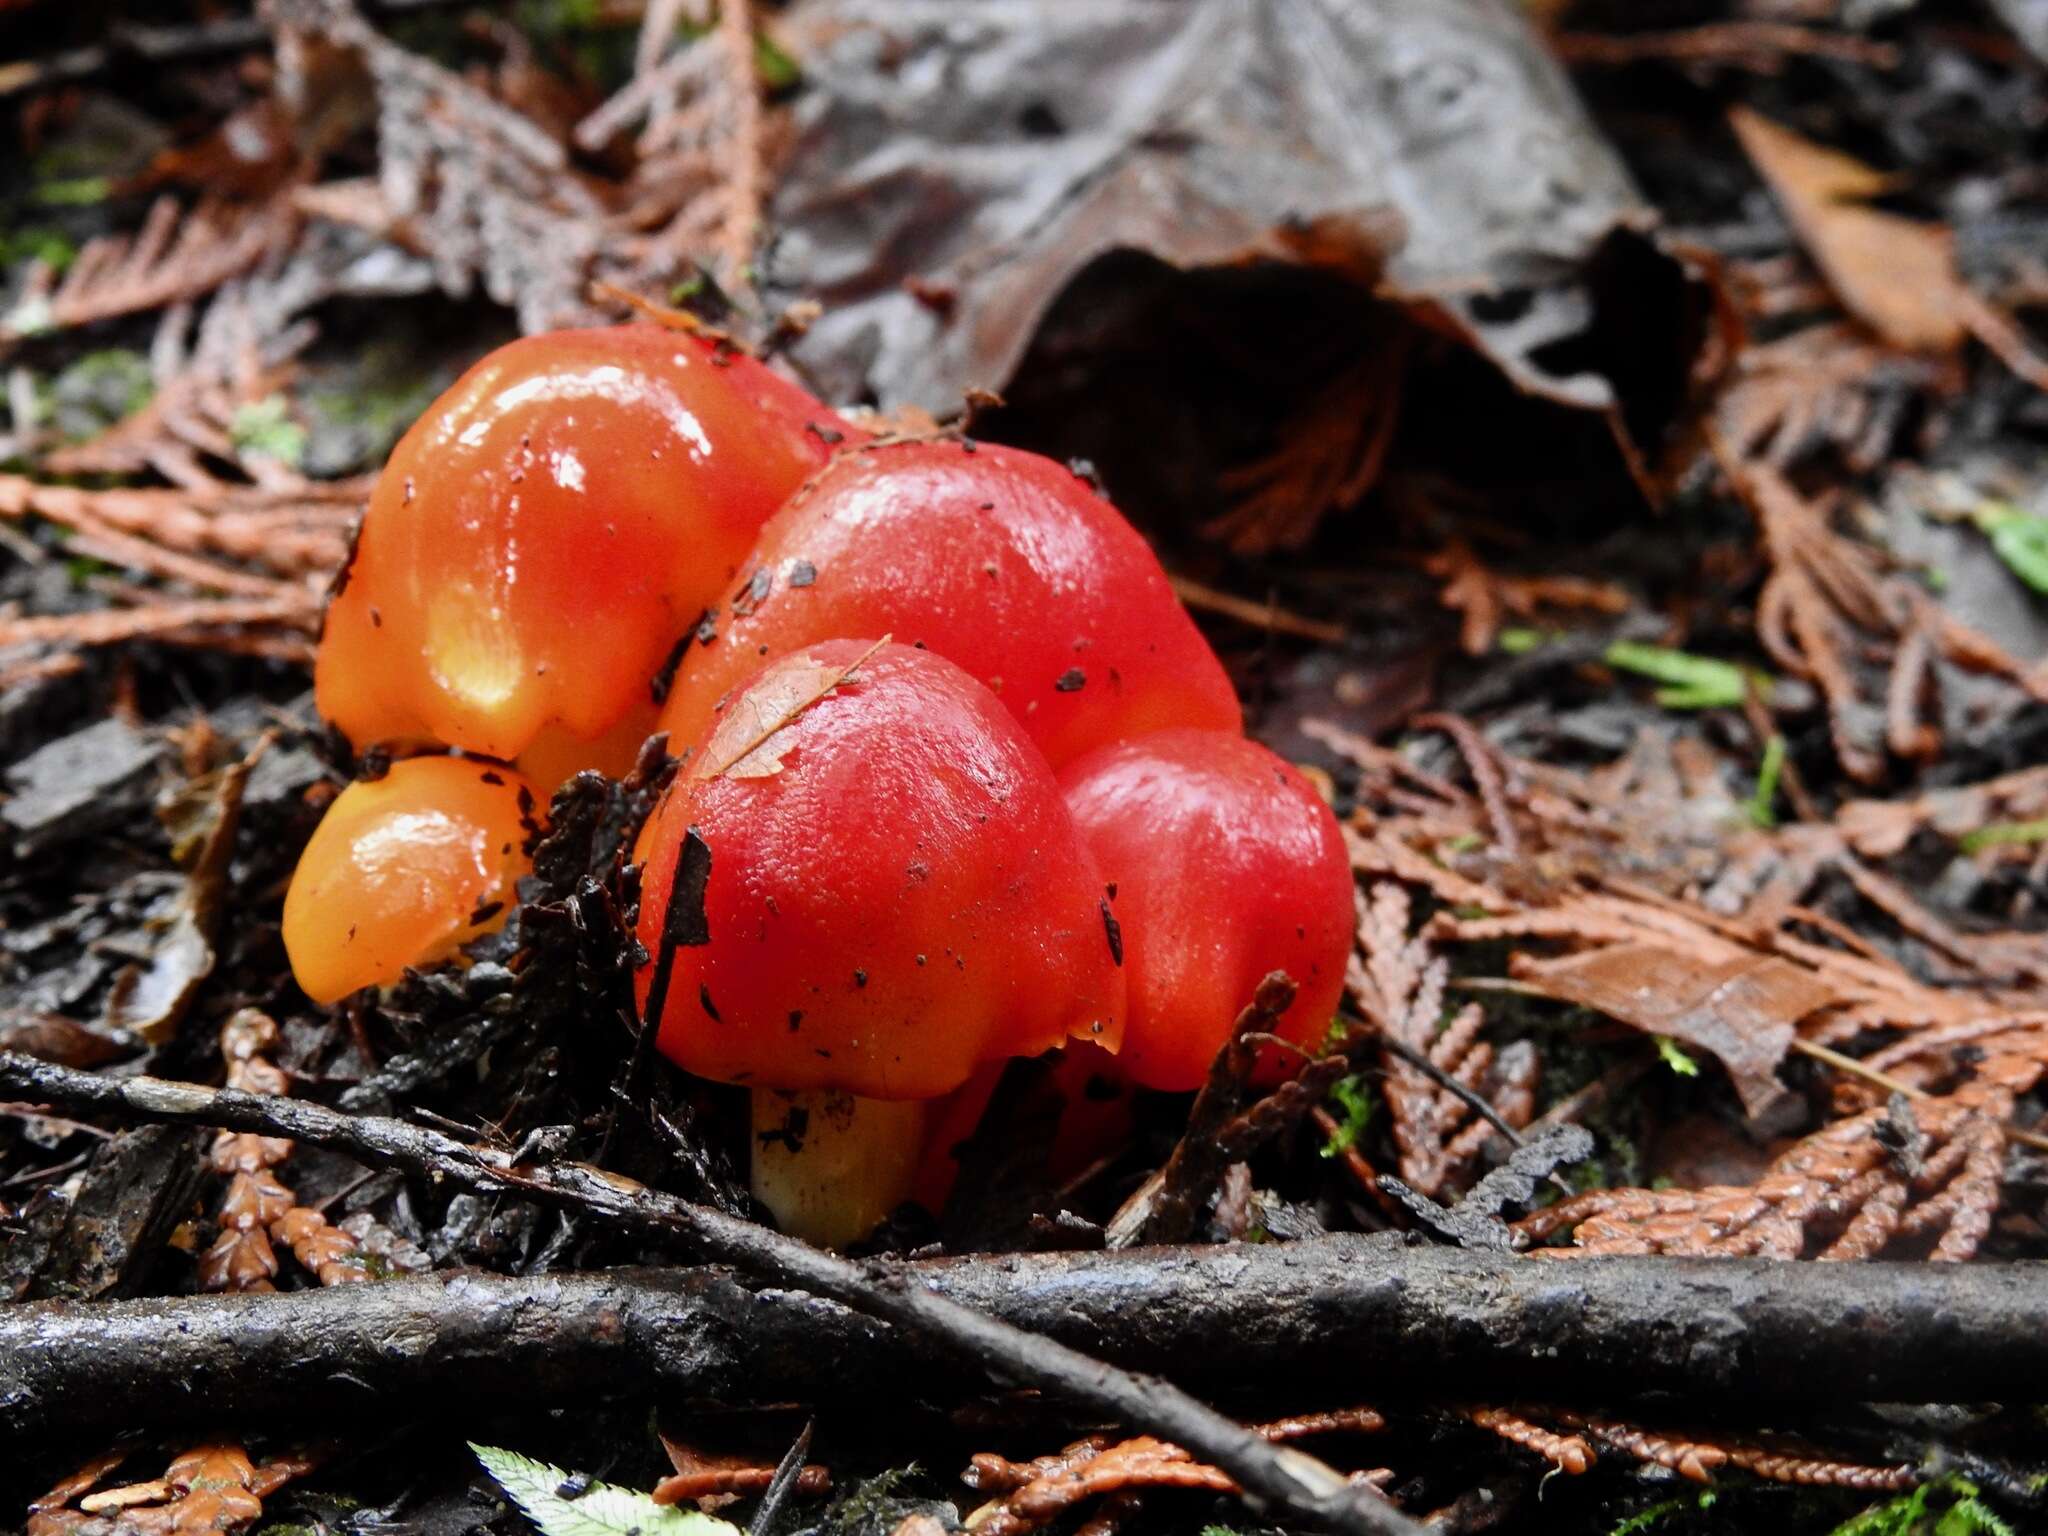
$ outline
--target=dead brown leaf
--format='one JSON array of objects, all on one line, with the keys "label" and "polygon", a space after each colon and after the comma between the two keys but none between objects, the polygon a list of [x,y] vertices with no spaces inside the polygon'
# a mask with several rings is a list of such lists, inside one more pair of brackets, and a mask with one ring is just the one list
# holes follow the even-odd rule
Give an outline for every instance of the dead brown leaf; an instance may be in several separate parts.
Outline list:
[{"label": "dead brown leaf", "polygon": [[1951,1096],[1889,1103],[1824,1127],[1785,1150],[1753,1185],[1588,1191],[1517,1221],[1517,1232],[1538,1242],[1569,1232],[1573,1246],[1537,1250],[1543,1258],[1565,1258],[1596,1253],[1869,1260],[1898,1244],[1938,1261],[1961,1261],[1976,1251],[1999,1205],[2006,1138],[2001,1125],[2011,1112],[2014,1090],[2006,1085],[1975,1084]]},{"label": "dead brown leaf", "polygon": [[1785,1091],[1775,1075],[1801,1019],[1835,1000],[1835,990],[1804,969],[1770,955],[1715,959],[1647,943],[1618,944],[1584,954],[1532,963],[1523,974],[1524,985],[1541,995],[1595,1009],[1625,1024],[1707,1050],[1724,1064],[1749,1115],[1758,1115]]},{"label": "dead brown leaf", "polygon": [[[953,410],[965,386],[1009,381],[1053,300],[1099,256],[1139,250],[1186,270],[1263,259],[1341,270],[1371,282],[1384,262],[1388,287],[1486,351],[1524,388],[1594,410],[1612,402],[1609,383],[1588,372],[1560,376],[1543,362],[1544,344],[1584,326],[1583,261],[1612,230],[1645,226],[1644,210],[1619,158],[1592,130],[1557,63],[1514,9],[1372,0],[1337,7],[1289,0],[1218,0],[1163,6],[1119,0],[984,7],[964,26],[958,6],[922,0],[883,7],[820,0],[797,9],[783,35],[807,66],[796,148],[771,210],[784,239],[771,272],[774,288],[835,298],[794,355],[830,392]],[[1372,457],[1370,432],[1316,466],[1316,477],[1347,481]],[[1494,317],[1487,295],[1512,287],[1530,296],[1509,324]],[[1529,251],[1545,251],[1559,280],[1530,281]]]},{"label": "dead brown leaf", "polygon": [[187,879],[147,963],[127,968],[117,977],[107,1004],[109,1028],[131,1032],[154,1046],[170,1041],[216,961],[214,943],[222,912],[227,876],[239,824],[243,793],[252,767],[267,745],[267,738],[248,759],[222,769],[201,807],[188,809],[191,864]]},{"label": "dead brown leaf", "polygon": [[1952,237],[1948,229],[1870,207],[1866,201],[1890,188],[1890,179],[1853,158],[1812,142],[1740,105],[1728,114],[1734,131],[1842,304],[1891,344],[1903,350],[1935,354],[1953,352],[1964,340],[1967,292],[1955,267]]},{"label": "dead brown leaf", "polygon": [[[789,742],[775,739],[806,711],[855,677],[859,668],[890,640],[886,634],[847,666],[819,663],[806,655],[777,668],[770,677],[741,694],[732,704],[732,711],[713,738],[697,778],[769,778],[781,772]],[[735,739],[741,743],[737,749],[722,754],[714,749]]]}]

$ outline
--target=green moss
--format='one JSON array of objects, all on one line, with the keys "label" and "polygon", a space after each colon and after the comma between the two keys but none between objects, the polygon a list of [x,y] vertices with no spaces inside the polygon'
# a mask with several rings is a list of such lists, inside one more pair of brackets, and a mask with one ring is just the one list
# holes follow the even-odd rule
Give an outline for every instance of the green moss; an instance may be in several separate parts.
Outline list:
[{"label": "green moss", "polygon": [[62,371],[51,384],[48,399],[48,418],[63,438],[74,441],[91,437],[148,405],[156,388],[147,358],[137,350],[116,348],[89,352]]},{"label": "green moss", "polygon": [[46,180],[36,185],[31,194],[33,201],[44,207],[75,207],[92,206],[105,202],[111,194],[111,184],[104,175]]},{"label": "green moss", "polygon": [[1711,1509],[1717,1498],[1716,1490],[1702,1490],[1694,1498],[1680,1497],[1661,1501],[1625,1518],[1610,1529],[1609,1536],[1633,1536],[1662,1527],[1672,1519]]},{"label": "green moss", "polygon": [[2014,1526],[1981,1500],[1977,1485],[1959,1476],[1952,1475],[1921,1486],[1850,1518],[1835,1528],[1831,1536],[2015,1536]]},{"label": "green moss", "polygon": [[61,231],[47,226],[30,225],[11,231],[0,230],[0,265],[10,266],[27,261],[40,261],[57,274],[68,268],[77,255],[77,244]]},{"label": "green moss", "polygon": [[261,400],[238,407],[230,424],[230,435],[238,453],[274,460],[293,468],[302,467],[307,443],[307,429],[291,417],[288,403],[281,394],[274,393]]}]

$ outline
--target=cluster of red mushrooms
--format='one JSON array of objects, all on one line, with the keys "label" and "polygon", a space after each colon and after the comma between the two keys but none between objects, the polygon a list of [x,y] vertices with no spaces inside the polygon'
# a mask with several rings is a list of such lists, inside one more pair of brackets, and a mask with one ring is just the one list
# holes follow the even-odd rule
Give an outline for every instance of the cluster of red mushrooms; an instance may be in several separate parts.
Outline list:
[{"label": "cluster of red mushrooms", "polygon": [[1162,1091],[1194,1088],[1262,975],[1284,969],[1299,990],[1277,1033],[1313,1050],[1338,1004],[1353,924],[1352,879],[1333,814],[1298,772],[1244,735],[1237,695],[1141,535],[1078,474],[1038,455],[963,439],[871,436],[720,337],[642,323],[532,337],[487,356],[438,401],[392,452],[328,611],[315,674],[319,709],[354,745],[398,760],[338,795],[305,851],[285,902],[284,937],[300,987],[323,1003],[450,958],[506,918],[555,787],[582,769],[622,775],[651,731],[665,731],[680,768],[640,836],[640,1005],[658,1009],[659,1049],[687,1072],[753,1090],[755,1191],[785,1229],[834,1245],[857,1239],[915,1189],[928,1198],[934,1147],[965,1134],[1006,1061],[1062,1048],[1090,1074]]}]

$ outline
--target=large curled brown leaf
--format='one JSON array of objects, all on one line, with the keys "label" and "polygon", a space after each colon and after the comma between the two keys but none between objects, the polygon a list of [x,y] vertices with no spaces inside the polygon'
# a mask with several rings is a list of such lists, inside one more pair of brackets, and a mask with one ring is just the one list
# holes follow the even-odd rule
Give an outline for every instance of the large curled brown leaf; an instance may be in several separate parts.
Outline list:
[{"label": "large curled brown leaf", "polygon": [[1482,0],[926,0],[811,0],[791,13],[786,36],[805,62],[808,90],[797,108],[801,136],[771,213],[780,233],[768,271],[770,291],[822,298],[827,310],[795,352],[833,395],[954,411],[966,388],[1008,381],[1042,319],[1083,269],[1114,252],[1139,251],[1181,268],[1227,266],[1262,257],[1339,269],[1371,281],[1480,347],[1523,388],[1582,408],[1613,404],[1605,378],[1546,370],[1537,354],[1592,321],[1584,264],[1611,232],[1652,222],[1619,159],[1591,128],[1561,71],[1515,8]]}]

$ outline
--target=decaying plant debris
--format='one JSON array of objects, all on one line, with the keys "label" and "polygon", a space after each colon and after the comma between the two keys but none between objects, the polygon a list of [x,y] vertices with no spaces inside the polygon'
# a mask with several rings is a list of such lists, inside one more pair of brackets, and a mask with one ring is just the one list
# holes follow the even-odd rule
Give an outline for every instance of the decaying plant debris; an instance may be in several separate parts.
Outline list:
[{"label": "decaying plant debris", "polygon": [[[942,2],[279,0],[242,11],[168,4],[111,25],[32,0],[0,95],[0,967],[0,1523],[46,1533],[515,1528],[558,1521],[735,1520],[769,1536],[1227,1529],[1941,1532],[2048,1523],[2039,1414],[2048,1045],[2048,376],[2038,5],[1686,3]],[[565,786],[515,916],[470,961],[323,1012],[290,986],[278,905],[300,845],[355,764],[312,716],[305,667],[354,520],[394,436],[482,348],[514,331],[621,318],[682,305],[909,432],[964,413],[968,430],[1075,458],[1142,521],[1236,676],[1254,730],[1310,770],[1342,818],[1358,884],[1358,949],[1331,1035],[1276,1088],[1249,1071],[1291,985],[1269,976],[1198,1096],[1144,1098],[1127,1144],[1059,1188],[1045,1174],[1058,1094],[1039,1063],[1012,1067],[944,1212],[905,1211],[856,1259],[819,1255],[758,1226],[734,1164],[745,1112],[647,1050],[630,991],[631,837],[671,770],[653,745],[627,780]]]}]

